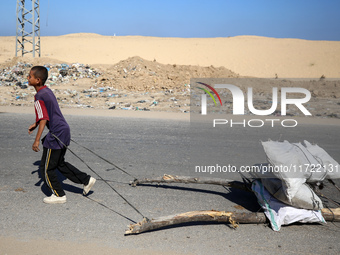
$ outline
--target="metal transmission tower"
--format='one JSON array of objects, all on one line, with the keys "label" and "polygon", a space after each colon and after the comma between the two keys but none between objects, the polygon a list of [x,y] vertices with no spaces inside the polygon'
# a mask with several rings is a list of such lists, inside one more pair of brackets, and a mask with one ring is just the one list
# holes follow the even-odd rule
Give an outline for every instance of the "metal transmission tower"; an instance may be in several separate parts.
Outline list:
[{"label": "metal transmission tower", "polygon": [[36,51],[40,58],[40,13],[39,0],[30,0],[26,1],[27,2],[31,1],[31,5],[29,4],[25,7],[25,0],[17,0],[17,13],[16,42],[16,57],[20,51],[22,56],[28,53],[33,53],[34,58]]}]

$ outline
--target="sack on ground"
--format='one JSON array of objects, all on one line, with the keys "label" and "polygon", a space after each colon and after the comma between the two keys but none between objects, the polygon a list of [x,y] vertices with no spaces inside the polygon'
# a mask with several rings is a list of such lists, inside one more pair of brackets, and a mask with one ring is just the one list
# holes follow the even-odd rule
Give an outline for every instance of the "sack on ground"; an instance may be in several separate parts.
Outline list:
[{"label": "sack on ground", "polygon": [[285,204],[281,202],[271,195],[266,189],[263,185],[260,180],[255,180],[252,185],[252,189],[257,197],[259,203],[263,209],[266,216],[269,220],[274,231],[279,231],[282,225],[286,225],[291,224],[295,222],[306,223],[326,223],[324,219],[320,210],[313,210],[299,209]]}]

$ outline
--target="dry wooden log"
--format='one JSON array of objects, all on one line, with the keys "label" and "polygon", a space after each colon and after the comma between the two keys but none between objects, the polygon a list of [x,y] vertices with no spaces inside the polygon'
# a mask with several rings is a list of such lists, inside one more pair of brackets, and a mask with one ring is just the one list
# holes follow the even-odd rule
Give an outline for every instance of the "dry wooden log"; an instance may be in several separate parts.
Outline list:
[{"label": "dry wooden log", "polygon": [[[262,212],[255,213],[251,212],[244,213],[236,212],[230,212],[209,210],[205,211],[193,211],[179,214],[175,215],[166,216],[155,219],[150,220],[145,218],[140,222],[136,224],[130,224],[124,235],[137,234],[158,229],[165,227],[170,226],[186,223],[197,222],[215,222],[230,223],[233,227],[237,227],[239,223],[258,224],[267,222],[266,215]],[[322,209],[322,214],[326,221],[333,221],[340,222],[340,208],[334,208],[330,210],[328,209]]]},{"label": "dry wooden log", "polygon": [[125,233],[126,235],[131,234],[136,234],[161,228],[165,227],[184,223],[197,222],[218,222],[231,223],[234,227],[238,227],[236,222],[243,223],[262,223],[266,222],[266,216],[262,213],[244,213],[228,212],[220,211],[208,210],[206,211],[195,211],[162,217],[155,219],[149,220],[144,218],[140,223],[134,224],[129,225],[129,229]]},{"label": "dry wooden log", "polygon": [[188,183],[205,184],[220,185],[249,191],[248,190],[247,185],[243,182],[225,179],[216,178],[198,177],[179,176],[169,175],[166,174],[160,177],[151,178],[137,179],[136,179],[132,182],[131,183],[132,186],[136,186],[140,184],[155,183]]},{"label": "dry wooden log", "polygon": [[335,208],[327,209],[329,208],[325,208],[321,210],[323,216],[326,221],[336,222],[340,222],[340,208]]}]

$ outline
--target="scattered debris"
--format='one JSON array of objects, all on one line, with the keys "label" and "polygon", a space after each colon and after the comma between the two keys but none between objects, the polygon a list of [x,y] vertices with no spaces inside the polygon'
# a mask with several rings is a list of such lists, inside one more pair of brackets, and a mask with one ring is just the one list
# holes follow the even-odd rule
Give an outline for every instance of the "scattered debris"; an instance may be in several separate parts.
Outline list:
[{"label": "scattered debris", "polygon": [[[54,92],[61,106],[69,108],[75,107],[85,108],[108,109],[114,105],[116,109],[144,111],[162,111],[188,113],[193,111],[190,107],[192,98],[194,104],[200,99],[195,97],[195,86],[191,87],[190,78],[238,78],[240,76],[223,67],[209,67],[174,65],[166,65],[153,61],[145,60],[139,57],[132,57],[112,65],[99,65],[91,66],[79,63],[49,63],[56,60],[46,59],[33,60],[29,64],[18,58],[14,58],[6,64],[0,64],[0,105],[33,106],[33,100],[35,92],[33,88],[28,86],[27,77],[31,67],[38,64],[46,66],[49,71],[49,77],[46,83]],[[310,81],[306,88],[312,93],[312,97],[307,106],[314,116],[340,118],[340,116],[331,114],[338,111],[339,81],[333,81],[325,78],[320,81]],[[272,94],[257,90],[255,85],[253,94],[260,98],[252,103],[256,109],[268,109],[272,103]],[[289,105],[287,109],[287,116],[298,116],[300,112],[294,105]],[[224,112],[231,112],[233,105],[229,99],[224,102],[220,110]],[[287,86],[294,86],[290,81],[285,80]],[[317,82],[322,83],[321,88]],[[226,94],[220,93],[226,98]],[[127,108],[125,104],[131,104]],[[194,95],[191,99],[190,94]]]}]

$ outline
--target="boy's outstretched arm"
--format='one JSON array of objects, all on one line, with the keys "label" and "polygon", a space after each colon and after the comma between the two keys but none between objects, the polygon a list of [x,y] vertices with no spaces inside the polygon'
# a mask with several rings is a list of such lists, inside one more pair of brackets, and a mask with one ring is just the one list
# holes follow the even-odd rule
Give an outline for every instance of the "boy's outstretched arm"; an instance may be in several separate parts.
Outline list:
[{"label": "boy's outstretched arm", "polygon": [[39,123],[36,123],[30,126],[29,129],[29,134],[31,134],[36,127],[39,126],[36,136],[35,140],[32,146],[32,150],[37,152],[40,151],[39,147],[41,136],[46,125],[47,121],[48,120],[40,120]]}]

